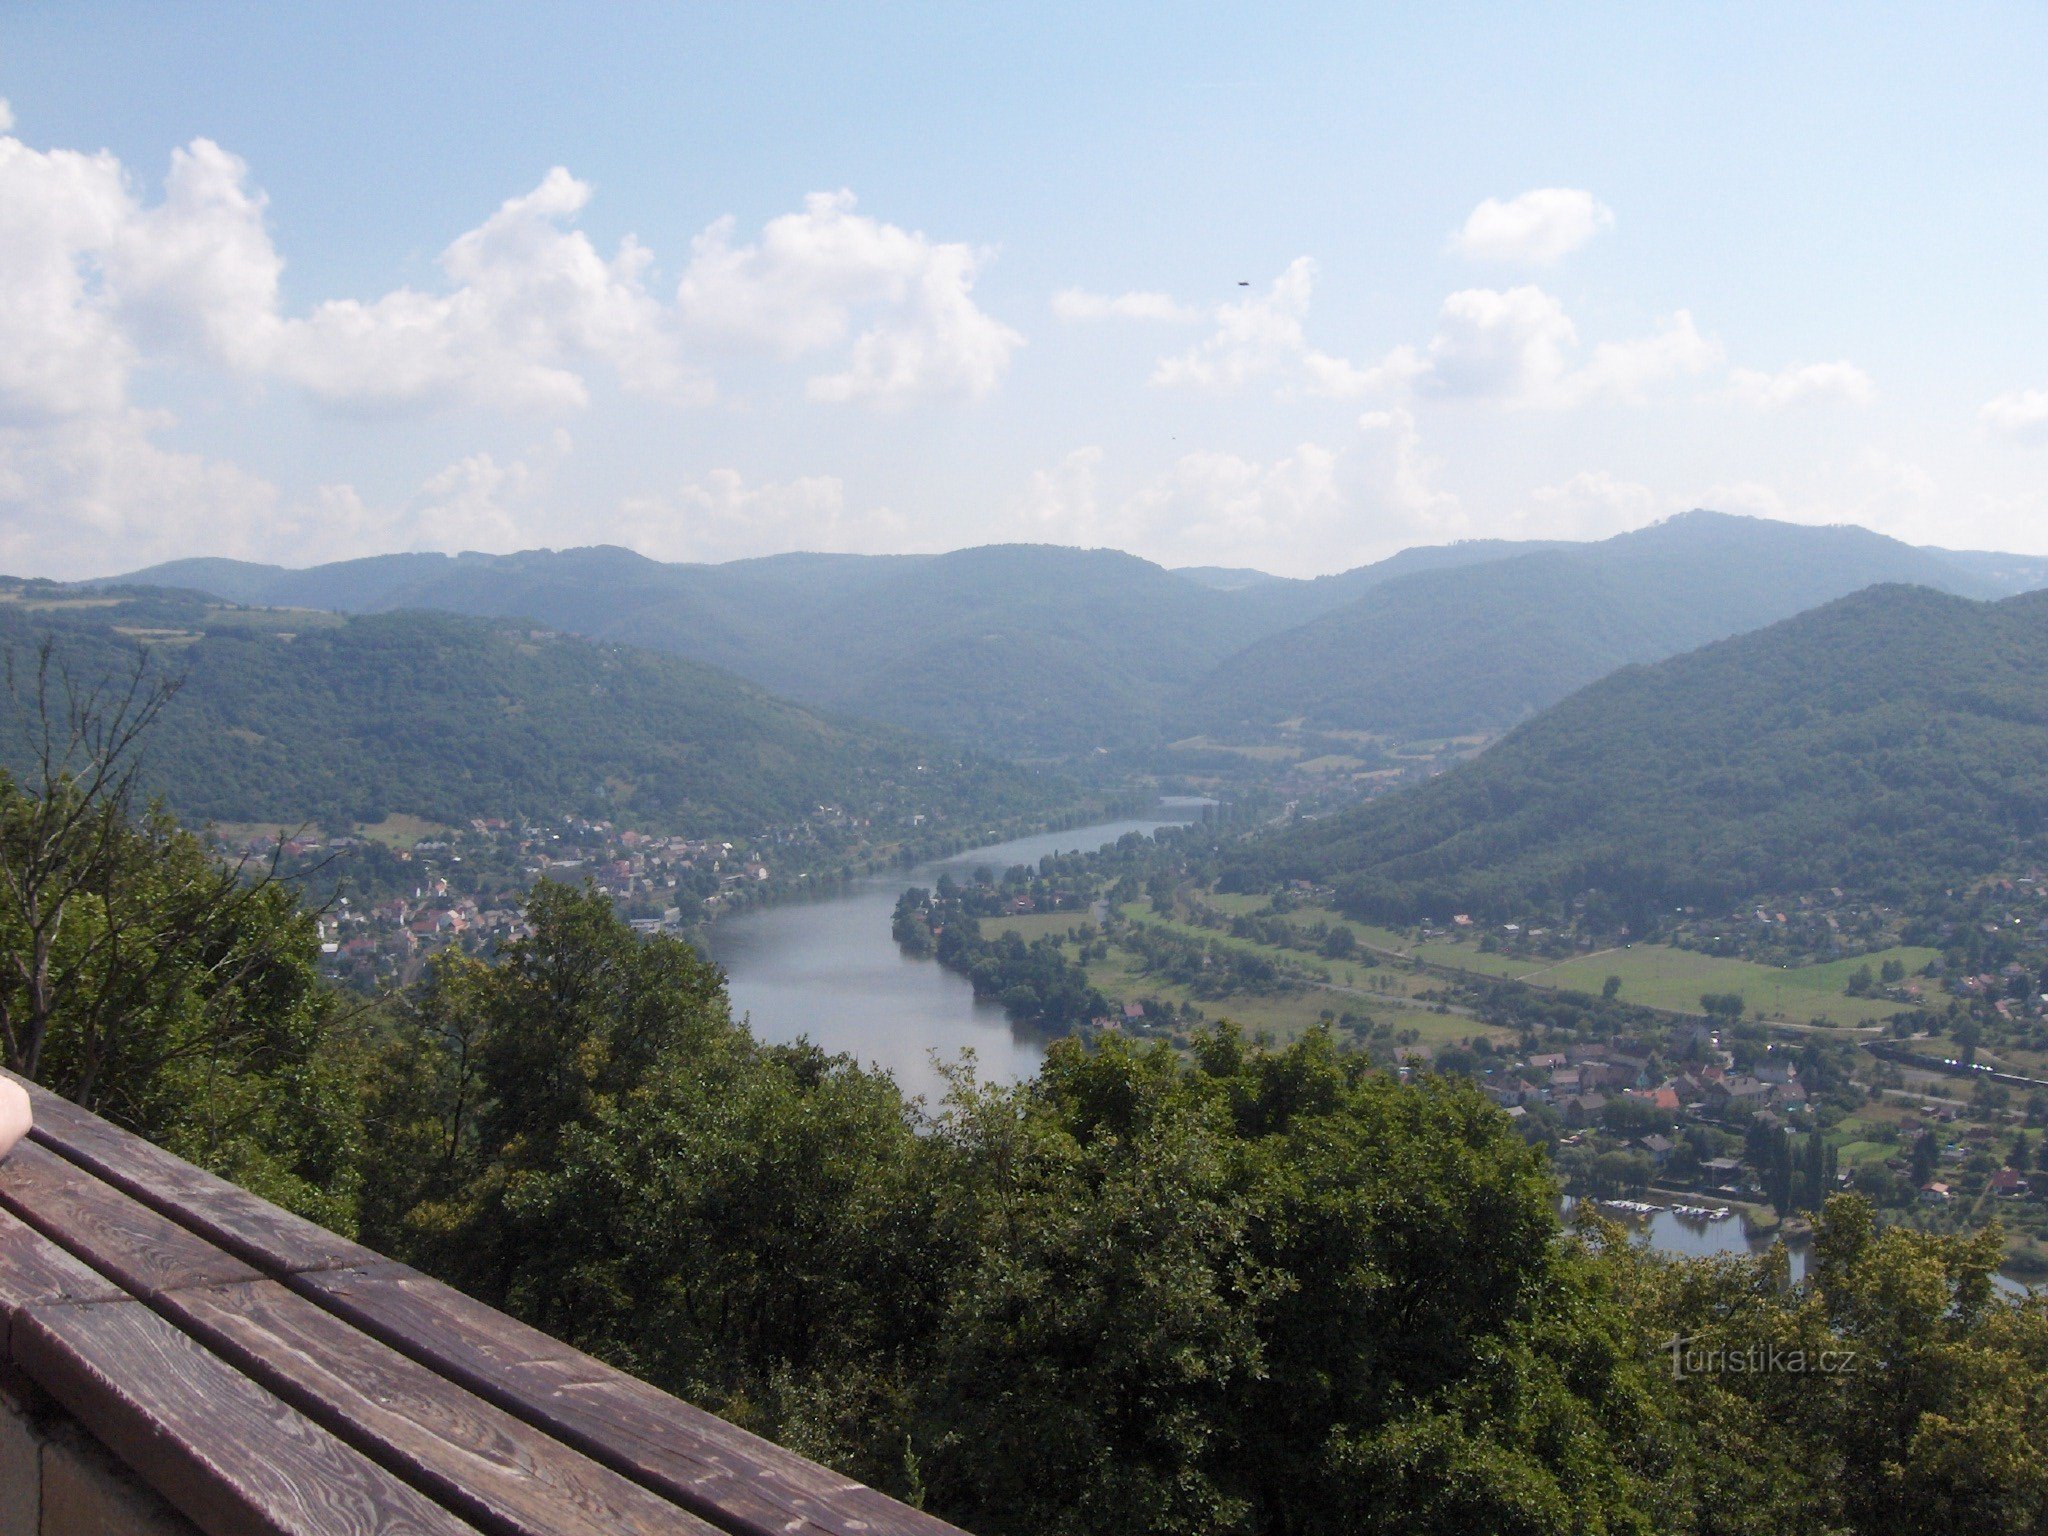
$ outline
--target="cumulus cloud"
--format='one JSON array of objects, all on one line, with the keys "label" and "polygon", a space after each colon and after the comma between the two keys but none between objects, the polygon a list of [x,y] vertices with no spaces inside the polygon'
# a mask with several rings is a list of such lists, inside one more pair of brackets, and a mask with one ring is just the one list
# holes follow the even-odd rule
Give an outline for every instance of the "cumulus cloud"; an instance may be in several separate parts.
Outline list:
[{"label": "cumulus cloud", "polygon": [[2005,393],[1986,403],[1980,413],[1980,420],[1992,431],[2015,442],[2030,444],[2048,443],[2048,388]]},{"label": "cumulus cloud", "polygon": [[0,569],[67,577],[107,574],[113,564],[132,566],[199,552],[266,554],[279,522],[280,496],[275,486],[228,463],[196,454],[164,450],[151,439],[162,419],[133,410],[80,416],[33,427],[0,427]]},{"label": "cumulus cloud", "polygon": [[134,210],[117,159],[106,153],[88,155],[66,150],[36,151],[11,136],[0,136],[0,421],[53,420],[88,412],[107,413],[121,408],[136,351],[118,322],[114,303],[96,276],[97,263],[111,249]]},{"label": "cumulus cloud", "polygon": [[1334,444],[1308,441],[1271,460],[1211,449],[1186,453],[1140,484],[1116,491],[1104,485],[1105,454],[1099,446],[1082,447],[1032,475],[1023,493],[1004,510],[1003,526],[1037,539],[1130,549],[1167,563],[1220,563],[1307,574],[1372,557],[1404,542],[1460,536],[1468,530],[1458,498],[1436,482],[1442,463],[1424,452],[1415,417],[1403,406],[1361,416],[1357,438]]},{"label": "cumulus cloud", "polygon": [[1762,409],[1773,410],[1810,400],[1834,400],[1855,405],[1868,405],[1875,397],[1875,387],[1867,372],[1846,360],[1788,367],[1774,373],[1740,368],[1729,371],[1729,389],[1734,398]]},{"label": "cumulus cloud", "polygon": [[905,519],[884,506],[849,511],[844,483],[836,476],[808,476],[750,485],[736,469],[720,468],[668,495],[628,498],[611,526],[614,536],[643,553],[660,559],[718,561],[792,548],[845,552],[881,552],[896,546],[907,529]]},{"label": "cumulus cloud", "polygon": [[1166,293],[1153,291],[1130,291],[1115,296],[1097,294],[1078,288],[1068,288],[1055,293],[1050,304],[1056,316],[1071,323],[1111,319],[1150,321],[1181,324],[1198,322],[1206,317],[1206,312],[1197,307],[1182,305]]},{"label": "cumulus cloud", "polygon": [[1453,252],[1477,259],[1547,264],[1583,247],[1614,221],[1612,212],[1585,190],[1541,187],[1506,201],[1489,198],[1477,205],[1450,241]]},{"label": "cumulus cloud", "polygon": [[320,304],[304,319],[285,322],[274,367],[325,401],[375,407],[425,402],[520,407],[577,407],[589,400],[585,369],[607,364],[627,388],[702,397],[706,387],[683,364],[670,323],[643,283],[652,255],[629,238],[608,261],[582,233],[566,226],[590,200],[591,187],[556,166],[531,193],[509,199],[483,224],[454,240],[439,260],[451,286],[436,294],[401,288],[369,303],[340,299]]},{"label": "cumulus cloud", "polygon": [[1362,433],[1382,438],[1386,446],[1386,457],[1380,473],[1382,505],[1402,518],[1405,527],[1428,532],[1451,524],[1461,516],[1459,498],[1435,483],[1443,461],[1427,456],[1422,450],[1420,433],[1414,415],[1404,406],[1385,411],[1367,412],[1357,423]]},{"label": "cumulus cloud", "polygon": [[1564,482],[1535,488],[1530,497],[1543,511],[1541,526],[1550,536],[1600,538],[1644,524],[1656,516],[1664,504],[1651,487],[1621,478],[1604,469],[1580,472]]},{"label": "cumulus cloud", "polygon": [[102,260],[107,287],[129,332],[149,351],[204,358],[253,375],[271,367],[280,338],[279,287],[283,264],[265,228],[265,196],[248,185],[247,163],[203,137],[173,152],[162,202],[150,209],[130,204]]},{"label": "cumulus cloud", "polygon": [[1359,394],[1373,382],[1345,359],[1319,351],[1307,342],[1304,325],[1317,275],[1316,263],[1307,256],[1294,259],[1266,291],[1216,308],[1212,333],[1180,355],[1161,360],[1151,378],[1155,385],[1230,388],[1276,374],[1316,393],[1342,397]]},{"label": "cumulus cloud", "polygon": [[1582,363],[1573,363],[1579,333],[1558,299],[1539,287],[1526,285],[1506,290],[1470,289],[1450,294],[1442,305],[1435,334],[1425,348],[1398,347],[1364,376],[1384,387],[1405,386],[1432,398],[1496,400],[1507,404],[1559,408],[1602,398],[1637,399],[1652,386],[1714,367],[1722,357],[1718,344],[1701,335],[1688,311],[1678,311],[1648,336],[1598,344]]},{"label": "cumulus cloud", "polygon": [[698,237],[676,294],[683,322],[700,336],[770,346],[793,357],[851,344],[841,370],[812,377],[807,388],[814,399],[894,404],[927,393],[986,394],[997,386],[1023,336],[976,306],[971,290],[988,253],[960,243],[944,243],[855,212],[855,196],[845,190],[808,196],[803,211],[770,219],[754,244],[734,245],[735,220],[719,219]]}]

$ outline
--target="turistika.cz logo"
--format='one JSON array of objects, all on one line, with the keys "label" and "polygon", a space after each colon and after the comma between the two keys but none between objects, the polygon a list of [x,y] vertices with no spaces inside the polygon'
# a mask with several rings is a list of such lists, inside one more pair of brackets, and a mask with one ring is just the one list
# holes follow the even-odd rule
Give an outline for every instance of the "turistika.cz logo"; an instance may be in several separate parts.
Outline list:
[{"label": "turistika.cz logo", "polygon": [[1674,1380],[1696,1375],[1737,1374],[1840,1375],[1856,1371],[1857,1350],[1834,1348],[1816,1351],[1777,1343],[1753,1342],[1745,1346],[1709,1345],[1677,1335],[1660,1347],[1668,1355]]}]

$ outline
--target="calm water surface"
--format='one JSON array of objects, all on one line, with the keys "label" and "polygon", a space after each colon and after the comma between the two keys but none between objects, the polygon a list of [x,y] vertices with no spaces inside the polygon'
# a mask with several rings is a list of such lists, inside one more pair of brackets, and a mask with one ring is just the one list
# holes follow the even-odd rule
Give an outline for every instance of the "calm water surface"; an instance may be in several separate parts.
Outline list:
[{"label": "calm water surface", "polygon": [[934,883],[943,870],[963,878],[975,868],[1034,864],[1045,854],[1101,848],[1134,831],[1148,834],[1163,826],[1185,824],[1198,816],[1203,801],[1168,799],[1149,817],[1104,823],[998,843],[904,872],[870,876],[834,896],[737,915],[713,925],[707,944],[709,956],[725,969],[735,1011],[747,1016],[758,1038],[782,1043],[806,1037],[831,1052],[842,1052],[891,1071],[906,1092],[936,1099],[944,1087],[931,1058],[952,1059],[971,1049],[983,1079],[1014,1080],[1035,1073],[1043,1058],[1043,1043],[1014,1031],[999,1005],[975,1000],[969,983],[927,959],[905,957],[889,932],[893,908],[903,889]]}]

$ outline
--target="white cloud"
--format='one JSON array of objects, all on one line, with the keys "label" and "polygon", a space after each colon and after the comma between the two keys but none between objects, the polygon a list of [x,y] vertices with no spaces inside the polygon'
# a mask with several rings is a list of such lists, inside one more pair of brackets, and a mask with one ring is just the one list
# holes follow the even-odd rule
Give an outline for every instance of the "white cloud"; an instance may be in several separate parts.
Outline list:
[{"label": "white cloud", "polygon": [[1992,431],[2013,441],[2027,444],[2048,443],[2048,388],[2005,393],[1986,403],[1980,413],[1981,420]]},{"label": "white cloud", "polygon": [[1266,292],[1215,309],[1213,333],[1182,354],[1161,360],[1151,377],[1154,384],[1229,389],[1276,373],[1300,381],[1310,392],[1341,397],[1357,395],[1370,386],[1371,380],[1345,360],[1310,347],[1303,326],[1318,271],[1312,257],[1295,258]]},{"label": "white cloud", "polygon": [[1486,260],[1547,264],[1583,247],[1600,231],[1613,225],[1613,213],[1585,190],[1544,187],[1529,191],[1507,201],[1489,198],[1475,207],[1460,230],[1451,239],[1451,250],[1466,256]]},{"label": "white cloud", "polygon": [[1560,380],[1562,403],[1569,404],[1596,398],[1639,399],[1653,386],[1709,371],[1720,364],[1724,357],[1720,344],[1700,334],[1689,311],[1680,309],[1648,336],[1597,345],[1587,363]]},{"label": "white cloud", "polygon": [[1381,504],[1404,519],[1405,526],[1423,532],[1454,524],[1461,517],[1458,497],[1434,483],[1443,461],[1424,455],[1415,416],[1403,406],[1389,410],[1369,412],[1359,418],[1359,430],[1369,435],[1380,435],[1389,451],[1381,476]]},{"label": "white cloud", "polygon": [[82,578],[196,553],[268,554],[281,500],[275,487],[233,465],[194,454],[163,450],[150,437],[162,420],[134,411],[79,416],[33,428],[0,428],[0,567],[12,572]]},{"label": "white cloud", "polygon": [[1541,533],[1553,537],[1601,538],[1650,522],[1665,506],[1651,487],[1623,479],[1604,469],[1580,472],[1564,482],[1536,488],[1529,495],[1542,510]]},{"label": "white cloud", "polygon": [[1069,322],[1117,319],[1185,324],[1203,320],[1207,315],[1200,308],[1182,305],[1165,293],[1153,291],[1132,291],[1113,296],[1097,294],[1078,288],[1067,288],[1054,294],[1050,305],[1058,318]]},{"label": "white cloud", "polygon": [[106,153],[88,155],[66,150],[34,151],[12,136],[0,136],[0,422],[59,419],[84,413],[107,413],[121,408],[135,353],[94,270],[134,212],[117,159]]},{"label": "white cloud", "polygon": [[1336,479],[1340,454],[1317,443],[1302,443],[1290,455],[1269,464],[1226,453],[1206,451],[1184,455],[1125,504],[1120,519],[1135,530],[1166,538],[1185,558],[1234,560],[1292,552],[1328,528],[1344,506]]},{"label": "white cloud", "polygon": [[1091,445],[1072,451],[1053,468],[1034,471],[1023,495],[1006,510],[1005,522],[1022,530],[1033,540],[1099,547],[1124,535],[1105,514],[1099,494],[1099,471],[1105,455],[1101,447]]},{"label": "white cloud", "polygon": [[1709,369],[1721,360],[1720,346],[1700,334],[1688,311],[1678,311],[1648,336],[1597,345],[1583,364],[1572,365],[1578,331],[1557,298],[1536,286],[1526,285],[1507,290],[1469,289],[1450,294],[1442,305],[1436,331],[1426,348],[1398,347],[1364,376],[1380,387],[1408,387],[1427,397],[1492,400],[1514,405],[1563,408],[1602,398],[1636,399],[1652,386]]},{"label": "white cloud", "polygon": [[532,193],[507,200],[491,218],[453,242],[440,258],[452,287],[433,295],[404,287],[369,303],[332,299],[302,320],[285,321],[273,367],[323,400],[345,405],[477,404],[507,407],[578,407],[589,400],[584,368],[608,364],[628,388],[703,398],[706,387],[685,368],[663,309],[643,286],[651,254],[629,238],[608,262],[581,232],[564,227],[591,198],[588,185],[557,166]]},{"label": "white cloud", "polygon": [[1000,380],[1023,337],[976,306],[970,293],[986,254],[962,243],[943,243],[854,212],[854,195],[845,191],[809,195],[802,211],[768,220],[756,245],[733,245],[734,219],[720,219],[697,238],[676,299],[683,321],[698,335],[772,347],[791,357],[839,347],[852,337],[842,371],[814,376],[808,386],[812,398],[893,403],[933,393],[988,394]]},{"label": "white cloud", "polygon": [[808,476],[750,486],[737,470],[722,467],[668,495],[629,498],[609,526],[614,537],[654,559],[719,561],[790,549],[878,553],[898,546],[907,527],[904,519],[884,506],[849,513],[843,481],[833,476]]},{"label": "white cloud", "polygon": [[1867,373],[1847,360],[1798,366],[1789,366],[1775,373],[1738,368],[1729,373],[1730,392],[1735,398],[1764,410],[1778,409],[1804,401],[1832,399],[1855,405],[1868,405],[1875,397],[1875,387]]},{"label": "white cloud", "polygon": [[261,373],[271,365],[281,332],[277,313],[282,265],[264,225],[265,196],[248,188],[246,163],[205,138],[173,151],[163,201],[153,208],[130,207],[103,259],[107,285],[131,334],[150,352],[205,358],[245,374]]}]

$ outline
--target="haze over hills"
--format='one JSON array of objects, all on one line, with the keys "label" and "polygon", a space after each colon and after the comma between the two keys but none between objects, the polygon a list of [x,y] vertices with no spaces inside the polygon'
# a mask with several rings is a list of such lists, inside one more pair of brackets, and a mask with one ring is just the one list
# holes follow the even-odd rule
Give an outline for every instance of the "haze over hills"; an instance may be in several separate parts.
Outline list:
[{"label": "haze over hills", "polygon": [[907,556],[793,554],[714,565],[664,564],[615,547],[486,555],[392,555],[298,570],[215,560],[173,561],[121,580],[190,587],[234,601],[371,612],[410,608],[524,619],[590,637],[657,649],[720,667],[792,699],[1019,756],[1060,756],[1192,736],[1258,737],[1295,718],[1332,729],[1422,735],[1500,730],[1620,665],[1659,658],[1775,620],[1881,580],[1914,582],[1973,597],[1997,596],[2048,580],[2048,561],[1917,549],[1859,528],[1821,528],[1697,512],[1592,545],[1488,540],[1407,550],[1369,566],[1304,582],[1236,568],[1174,571],[1117,551],[1014,545]]},{"label": "haze over hills", "polygon": [[[698,835],[800,820],[827,803],[861,816],[883,804],[893,813],[986,818],[1045,804],[1053,786],[1019,768],[866,723],[829,720],[735,678],[681,658],[539,630],[507,620],[418,612],[340,618],[317,612],[222,610],[191,594],[135,592],[108,606],[83,607],[12,584],[0,592],[0,646],[19,656],[54,635],[59,663],[78,679],[126,675],[143,644],[184,684],[152,736],[145,784],[185,820],[374,822],[397,812],[457,825],[473,816],[580,814]],[[19,769],[25,739],[12,727],[0,739],[0,762]]]},{"label": "haze over hills", "polygon": [[1421,735],[1501,730],[1620,666],[1658,659],[1770,623],[1875,583],[1907,581],[1968,597],[1995,597],[2033,584],[2041,563],[2012,559],[2002,564],[1916,548],[1855,526],[1814,527],[1697,511],[1597,543],[1554,546],[1454,568],[1413,568],[1323,616],[1255,643],[1220,666],[1173,717],[1171,728],[1183,734],[1258,735],[1282,720],[1299,719],[1317,727]]},{"label": "haze over hills", "polygon": [[1764,894],[1835,887],[1897,903],[2048,851],[2048,591],[1981,603],[1919,587],[1883,584],[1758,631],[1602,679],[1519,727],[1475,759],[1425,783],[1256,843],[1237,865],[1232,882],[1250,887],[1281,876],[1332,882],[1344,909],[1362,917],[1399,920],[1464,912],[1495,919],[1564,908],[1583,896],[1617,922],[1681,904],[1730,905]]}]

